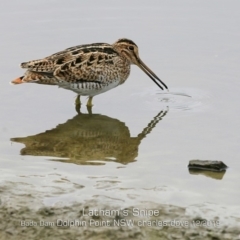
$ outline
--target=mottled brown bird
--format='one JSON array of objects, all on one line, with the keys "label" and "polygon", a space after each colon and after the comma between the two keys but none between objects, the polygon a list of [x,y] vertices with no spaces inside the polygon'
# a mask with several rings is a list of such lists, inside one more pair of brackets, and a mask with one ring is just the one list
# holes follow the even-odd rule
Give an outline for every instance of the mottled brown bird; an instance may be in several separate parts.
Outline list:
[{"label": "mottled brown bird", "polygon": [[87,106],[92,107],[92,98],[96,95],[103,93],[124,83],[130,74],[130,65],[134,64],[141,68],[162,90],[167,87],[156,75],[153,71],[148,68],[139,57],[138,48],[136,44],[131,40],[123,38],[118,40],[114,44],[98,43],[89,44],[72,47],[39,60],[34,60],[22,63],[21,67],[27,70],[23,76],[12,81],[13,84],[28,83],[34,83],[50,85],[57,85],[60,87],[74,91],[79,95],[76,100],[76,104],[80,104],[80,96],[89,96]]}]

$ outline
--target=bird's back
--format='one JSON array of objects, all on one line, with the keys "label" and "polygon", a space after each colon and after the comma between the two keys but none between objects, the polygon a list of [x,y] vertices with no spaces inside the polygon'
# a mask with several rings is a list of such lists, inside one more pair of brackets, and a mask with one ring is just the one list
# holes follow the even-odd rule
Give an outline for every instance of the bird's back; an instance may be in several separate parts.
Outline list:
[{"label": "bird's back", "polygon": [[124,82],[130,73],[130,63],[124,58],[114,49],[112,45],[105,43],[95,43],[93,44],[88,44],[75,46],[56,53],[42,59],[22,63],[20,67],[27,69],[27,72],[24,81],[35,81],[39,83],[44,80],[44,76],[47,79],[51,78],[54,81],[61,84],[62,82],[73,83],[81,81],[106,82],[116,80]]}]

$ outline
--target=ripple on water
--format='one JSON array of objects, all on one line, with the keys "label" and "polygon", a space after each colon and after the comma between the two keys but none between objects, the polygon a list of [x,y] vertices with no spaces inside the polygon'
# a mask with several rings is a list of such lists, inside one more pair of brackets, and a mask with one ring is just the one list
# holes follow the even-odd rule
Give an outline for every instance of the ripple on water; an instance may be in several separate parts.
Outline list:
[{"label": "ripple on water", "polygon": [[163,104],[168,106],[171,110],[184,111],[202,111],[207,105],[207,104],[209,97],[206,92],[196,89],[171,89],[171,91],[167,92],[159,92],[155,93],[155,99],[159,102],[163,103]]}]

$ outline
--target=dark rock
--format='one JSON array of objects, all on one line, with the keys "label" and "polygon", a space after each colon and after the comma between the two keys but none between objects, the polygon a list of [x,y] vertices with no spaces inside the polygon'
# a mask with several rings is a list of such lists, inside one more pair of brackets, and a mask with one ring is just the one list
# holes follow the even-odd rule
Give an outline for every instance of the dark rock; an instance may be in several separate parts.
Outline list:
[{"label": "dark rock", "polygon": [[202,160],[190,160],[189,163],[188,168],[191,169],[205,170],[212,171],[217,171],[217,172],[221,171],[225,171],[228,167],[221,161]]}]

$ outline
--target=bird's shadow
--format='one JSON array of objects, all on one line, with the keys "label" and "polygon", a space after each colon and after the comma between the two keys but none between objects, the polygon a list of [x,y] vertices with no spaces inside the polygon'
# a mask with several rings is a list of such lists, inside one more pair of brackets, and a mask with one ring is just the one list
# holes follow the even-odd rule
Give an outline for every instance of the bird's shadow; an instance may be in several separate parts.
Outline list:
[{"label": "bird's shadow", "polygon": [[136,157],[138,156],[138,149],[141,142],[154,128],[163,117],[167,114],[168,110],[163,110],[158,113],[136,137],[131,137],[129,129],[123,121],[99,114],[93,114],[91,109],[88,109],[89,113],[87,114],[82,114],[79,109],[78,114],[64,123],[58,125],[53,129],[31,136],[15,138],[11,138],[11,141],[21,143],[25,145],[25,147],[21,149],[20,154],[23,155],[55,157],[54,161],[58,161],[86,165],[101,165],[108,161],[113,161],[123,164],[127,164],[136,161]]}]

